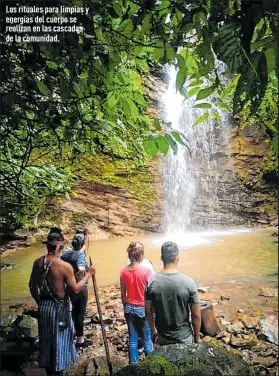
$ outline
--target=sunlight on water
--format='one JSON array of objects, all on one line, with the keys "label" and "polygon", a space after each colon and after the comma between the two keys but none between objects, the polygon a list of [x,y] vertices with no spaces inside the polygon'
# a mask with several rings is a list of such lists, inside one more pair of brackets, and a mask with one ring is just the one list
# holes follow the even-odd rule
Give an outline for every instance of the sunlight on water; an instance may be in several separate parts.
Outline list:
[{"label": "sunlight on water", "polygon": [[[131,241],[139,241],[144,244],[145,252],[145,257],[152,261],[155,271],[160,271],[162,267],[160,248],[164,241],[172,240],[179,244],[180,251],[179,262],[179,270],[183,273],[188,274],[203,285],[214,283],[219,283],[236,280],[240,282],[250,280],[265,281],[269,278],[277,278],[278,251],[274,240],[270,235],[275,229],[255,229],[251,230],[243,229],[230,229],[209,231],[193,232],[166,236],[162,234],[142,235],[137,235],[97,241],[90,241],[89,254],[96,266],[96,277],[98,286],[107,286],[119,282],[120,271],[127,265],[127,247]],[[2,255],[2,262],[12,262],[16,265],[15,269],[1,271],[1,300],[2,306],[14,302],[26,301],[26,299],[31,299],[28,287],[28,282],[34,260],[47,252],[44,245],[36,245],[23,250],[7,252]],[[94,294],[91,289],[90,294]]]},{"label": "sunlight on water", "polygon": [[229,228],[231,229],[213,230],[209,231],[193,232],[170,232],[162,236],[162,238],[153,240],[151,245],[157,246],[161,246],[164,242],[168,241],[172,241],[176,243],[180,248],[189,248],[202,245],[212,244],[216,242],[216,238],[241,233],[247,233],[252,231],[248,229],[235,229]]}]

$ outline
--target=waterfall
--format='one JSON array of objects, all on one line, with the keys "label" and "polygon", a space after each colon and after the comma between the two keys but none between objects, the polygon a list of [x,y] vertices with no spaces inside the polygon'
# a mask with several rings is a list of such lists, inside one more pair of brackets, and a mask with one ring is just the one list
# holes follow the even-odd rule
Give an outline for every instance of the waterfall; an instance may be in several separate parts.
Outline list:
[{"label": "waterfall", "polygon": [[[191,156],[185,146],[179,144],[176,156],[171,150],[163,160],[162,172],[165,198],[163,225],[165,233],[184,233],[189,230],[208,229],[222,225],[222,216],[227,210],[220,201],[218,196],[220,188],[218,184],[221,175],[217,173],[218,168],[217,163],[218,155],[226,142],[226,136],[229,126],[229,118],[226,112],[217,108],[212,98],[207,98],[200,102],[207,102],[212,105],[212,109],[208,110],[193,108],[195,98],[185,99],[176,89],[175,85],[176,77],[176,68],[171,66],[166,69],[169,79],[167,91],[162,99],[162,106],[164,113],[164,121],[171,122],[171,128],[181,132],[187,137]],[[206,121],[198,125],[194,125],[195,120],[201,116],[205,111],[218,111],[221,119],[220,125],[211,117]]]}]

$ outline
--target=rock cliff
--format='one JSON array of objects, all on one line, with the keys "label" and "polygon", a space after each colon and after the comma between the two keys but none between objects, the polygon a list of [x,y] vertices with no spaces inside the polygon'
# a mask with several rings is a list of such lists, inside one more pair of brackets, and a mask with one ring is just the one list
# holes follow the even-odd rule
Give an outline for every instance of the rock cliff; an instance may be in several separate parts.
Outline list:
[{"label": "rock cliff", "polygon": [[[278,187],[275,159],[272,155],[264,127],[257,124],[241,128],[241,124],[233,126],[225,132],[217,126],[212,136],[216,145],[214,154],[210,156],[210,160],[205,160],[206,155],[200,159],[201,173],[199,177],[199,188],[193,206],[191,216],[193,225],[200,227],[215,227],[269,225],[277,225]],[[82,223],[88,227],[92,238],[101,238],[109,236],[124,236],[146,231],[157,232],[163,231],[162,221],[164,194],[162,180],[162,169],[163,157],[159,157],[143,168],[126,168],[113,167],[110,160],[94,158],[85,161],[79,175],[83,176],[79,180],[71,200],[63,200],[55,204],[50,203],[44,214],[44,221],[53,224],[53,212],[56,212],[57,222],[62,225],[66,233],[72,231],[72,227]],[[150,99],[149,115],[160,116],[163,110],[160,102],[162,95],[167,88],[157,71],[157,77],[153,76],[148,77],[145,84],[147,93]],[[214,201],[211,194],[212,190],[216,191]],[[215,166],[211,169],[207,169],[210,162]]]}]

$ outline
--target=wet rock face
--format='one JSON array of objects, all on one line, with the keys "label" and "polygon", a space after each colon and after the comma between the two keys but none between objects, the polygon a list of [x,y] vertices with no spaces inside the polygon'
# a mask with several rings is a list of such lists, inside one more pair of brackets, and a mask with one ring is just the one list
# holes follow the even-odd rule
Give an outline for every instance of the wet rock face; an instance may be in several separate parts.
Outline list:
[{"label": "wet rock face", "polygon": [[[254,125],[242,129],[234,128],[227,133],[226,137],[227,141],[216,138],[218,152],[215,157],[215,170],[211,176],[206,163],[201,163],[202,175],[202,179],[192,215],[193,223],[199,226],[205,226],[208,224],[223,226],[246,225],[278,225],[277,215],[278,201],[278,186],[273,181],[266,176],[265,172],[266,166],[269,162],[269,146],[266,142],[267,137],[261,126]],[[215,191],[218,201],[214,202],[210,199],[212,191]]]},{"label": "wet rock face", "polygon": [[77,196],[70,200],[66,200],[61,203],[60,208],[63,212],[63,217],[61,225],[65,234],[70,234],[74,225],[73,224],[72,217],[80,218],[88,230],[91,237],[97,239],[101,239],[110,236],[129,236],[147,231],[156,232],[160,231],[162,212],[162,196],[160,178],[160,170],[156,161],[153,161],[153,165],[148,168],[148,175],[142,177],[153,192],[155,198],[146,200],[144,204],[140,204],[139,200],[125,188],[116,187],[94,183],[79,185],[76,190]]},{"label": "wet rock face", "polygon": [[259,374],[238,356],[230,353],[219,347],[209,344],[203,344],[184,345],[178,344],[163,346],[156,350],[145,360],[137,366],[129,366],[124,368],[115,374],[118,376],[139,375],[143,376],[154,375],[171,375],[206,376],[210,375],[215,376],[238,375],[255,376]]},{"label": "wet rock face", "polygon": [[262,320],[261,320],[260,324],[261,328],[261,333],[268,341],[277,345],[278,345],[278,318],[272,315]]}]

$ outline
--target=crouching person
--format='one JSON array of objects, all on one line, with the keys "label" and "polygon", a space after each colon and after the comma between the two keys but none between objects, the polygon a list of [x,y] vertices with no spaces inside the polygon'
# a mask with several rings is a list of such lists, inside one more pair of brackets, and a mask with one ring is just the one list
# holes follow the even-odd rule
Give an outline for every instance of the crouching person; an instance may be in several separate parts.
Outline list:
[{"label": "crouching person", "polygon": [[39,258],[34,262],[29,284],[30,293],[38,305],[39,348],[40,350],[40,366],[45,369],[48,375],[62,375],[62,372],[76,362],[76,351],[74,343],[75,331],[69,308],[69,299],[67,290],[77,293],[81,291],[89,279],[95,272],[95,267],[89,267],[88,271],[80,281],[76,282],[72,266],[66,262],[60,259],[64,238],[60,229],[54,228],[50,232],[45,243],[47,244],[47,254]]},{"label": "crouching person", "polygon": [[131,242],[127,250],[129,259],[131,263],[123,269],[120,276],[121,292],[121,296],[124,308],[124,312],[128,327],[129,335],[129,360],[130,364],[137,364],[139,356],[138,351],[138,345],[139,337],[143,338],[144,351],[146,355],[150,354],[154,349],[151,337],[151,332],[148,324],[145,318],[144,295],[145,286],[148,279],[152,274],[151,270],[145,267],[140,265],[143,258],[144,248],[142,244],[138,242]]}]

